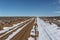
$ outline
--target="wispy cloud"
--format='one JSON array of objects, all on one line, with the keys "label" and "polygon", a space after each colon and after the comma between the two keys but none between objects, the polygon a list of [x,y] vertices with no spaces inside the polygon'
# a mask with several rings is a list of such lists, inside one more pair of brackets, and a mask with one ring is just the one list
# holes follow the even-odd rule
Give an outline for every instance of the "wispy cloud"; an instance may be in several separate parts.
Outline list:
[{"label": "wispy cloud", "polygon": [[59,4],[60,4],[60,0],[57,0],[53,2],[54,5]]},{"label": "wispy cloud", "polygon": [[60,13],[60,11],[56,11],[53,13]]},{"label": "wispy cloud", "polygon": [[[53,12],[56,13],[60,13],[60,4],[60,0],[56,0],[58,1],[55,3],[57,6],[56,7],[56,11]],[[59,5],[58,5],[58,4],[59,4]]]}]

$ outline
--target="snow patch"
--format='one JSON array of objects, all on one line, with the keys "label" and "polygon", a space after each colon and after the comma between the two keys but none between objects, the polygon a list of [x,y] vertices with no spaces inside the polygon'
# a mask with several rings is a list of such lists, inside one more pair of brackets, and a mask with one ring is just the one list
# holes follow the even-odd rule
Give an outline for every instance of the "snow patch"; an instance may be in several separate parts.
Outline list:
[{"label": "snow patch", "polygon": [[13,26],[9,27],[3,27],[3,30],[0,31],[0,34],[5,32],[21,24],[22,23],[16,23],[18,24],[13,24]]},{"label": "snow patch", "polygon": [[10,35],[9,36],[6,40],[10,40],[12,38],[19,32],[25,27],[27,26],[25,25],[28,25],[31,21],[30,22],[26,24],[22,27],[17,30]]},{"label": "snow patch", "polygon": [[60,22],[60,20],[57,21]]},{"label": "snow patch", "polygon": [[35,29],[32,29],[30,33],[30,35],[36,36],[35,35]]},{"label": "snow patch", "polygon": [[39,40],[60,40],[60,30],[57,30],[57,28],[59,28],[56,24],[52,23],[52,24],[47,23],[49,22],[44,22],[42,19],[38,18],[37,19],[38,28],[39,34]]},{"label": "snow patch", "polygon": [[28,40],[35,40],[33,37],[29,37]]}]

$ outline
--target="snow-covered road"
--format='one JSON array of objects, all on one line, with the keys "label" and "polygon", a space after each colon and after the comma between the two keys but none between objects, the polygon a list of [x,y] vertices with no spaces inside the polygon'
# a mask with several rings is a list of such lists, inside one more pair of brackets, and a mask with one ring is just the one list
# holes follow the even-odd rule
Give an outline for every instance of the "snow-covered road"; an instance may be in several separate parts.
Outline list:
[{"label": "snow-covered road", "polygon": [[37,17],[37,21],[39,34],[38,40],[60,40],[60,30],[58,30],[59,27],[55,24],[51,23],[53,24],[50,24],[46,22],[45,22],[41,19]]}]

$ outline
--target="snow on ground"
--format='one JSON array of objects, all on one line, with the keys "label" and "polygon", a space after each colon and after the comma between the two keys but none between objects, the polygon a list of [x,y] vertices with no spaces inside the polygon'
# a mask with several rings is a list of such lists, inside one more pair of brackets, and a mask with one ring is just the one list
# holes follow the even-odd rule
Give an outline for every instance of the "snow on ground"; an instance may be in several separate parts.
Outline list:
[{"label": "snow on ground", "polygon": [[33,37],[29,37],[28,40],[35,40]]},{"label": "snow on ground", "polygon": [[29,18],[28,20],[27,20],[23,22],[15,24],[14,23],[12,27],[4,27],[3,30],[0,30],[0,34],[5,32],[11,29],[16,27],[16,26],[21,24],[22,26],[22,23],[23,23],[30,20]]},{"label": "snow on ground", "polygon": [[56,20],[55,17],[54,20]]},{"label": "snow on ground", "polygon": [[33,26],[32,30],[31,28],[30,37],[29,36],[28,40],[35,40],[35,38],[31,36],[35,36],[36,35],[35,32],[35,26]]},{"label": "snow on ground", "polygon": [[35,27],[34,25],[30,33],[30,35],[36,36],[35,35],[35,31],[34,27]]},{"label": "snow on ground", "polygon": [[3,30],[0,31],[0,34],[5,32],[11,29],[17,27],[15,26],[22,24],[20,23],[16,23],[18,24],[13,24],[13,26],[11,27],[4,27]]},{"label": "snow on ground", "polygon": [[60,20],[57,21],[60,22]]},{"label": "snow on ground", "polygon": [[38,18],[37,17],[37,21],[38,27],[39,35],[38,39],[41,40],[60,40],[60,30],[56,29],[59,28],[57,25],[52,23],[53,24],[50,24],[46,22],[45,23],[42,19]]},{"label": "snow on ground", "polygon": [[[10,29],[6,30],[7,31],[9,32],[7,32],[4,34],[0,36],[0,38],[9,33],[21,26],[22,25],[18,26],[17,26],[13,29],[9,31],[8,30]],[[3,32],[5,32],[5,31],[4,29]]]},{"label": "snow on ground", "polygon": [[[10,35],[9,36],[6,40],[10,40],[12,38],[19,32],[25,27],[27,26],[25,25],[27,25],[32,21],[29,22],[22,27],[18,29]],[[32,18],[32,20],[33,20],[33,19]]]}]

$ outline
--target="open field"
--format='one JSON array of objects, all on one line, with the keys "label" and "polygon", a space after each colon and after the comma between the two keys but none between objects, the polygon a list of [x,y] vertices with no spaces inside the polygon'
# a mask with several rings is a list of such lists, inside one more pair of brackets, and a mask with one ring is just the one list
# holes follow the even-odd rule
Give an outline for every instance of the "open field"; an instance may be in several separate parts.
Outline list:
[{"label": "open field", "polygon": [[[29,36],[30,38],[30,33],[32,29],[35,24],[35,17],[0,17],[0,39],[3,40],[28,40]],[[37,39],[35,38],[37,37],[33,36],[35,40]],[[34,30],[36,31],[36,29]],[[34,33],[36,34],[36,32]],[[32,35],[31,34],[31,36],[32,36]],[[18,38],[17,39],[17,37],[18,37]]]},{"label": "open field", "polygon": [[0,40],[60,40],[60,20],[59,22],[60,18],[60,17],[0,17]]},{"label": "open field", "polygon": [[45,21],[46,21],[50,23],[54,23],[58,25],[60,28],[60,16],[56,16],[58,17],[39,17],[41,18]]},{"label": "open field", "polygon": [[10,27],[14,25],[12,24],[16,24],[24,21],[32,17],[26,17],[28,18],[24,17],[0,17],[0,30],[2,30],[4,26],[5,27]]}]

